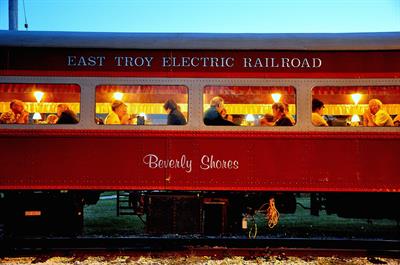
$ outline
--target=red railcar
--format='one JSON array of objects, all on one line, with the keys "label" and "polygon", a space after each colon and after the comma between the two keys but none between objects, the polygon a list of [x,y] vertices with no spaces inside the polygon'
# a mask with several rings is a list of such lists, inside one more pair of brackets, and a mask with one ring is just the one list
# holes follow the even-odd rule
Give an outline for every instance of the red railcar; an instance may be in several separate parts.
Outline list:
[{"label": "red railcar", "polygon": [[[16,120],[0,124],[0,187],[8,223],[33,215],[60,215],[60,207],[45,207],[57,201],[71,210],[59,216],[75,221],[73,229],[81,229],[82,203],[94,201],[101,190],[130,191],[130,205],[135,210],[153,211],[149,199],[162,198],[168,200],[184,196],[204,210],[213,201],[226,203],[233,213],[232,230],[246,206],[255,207],[273,197],[278,201],[278,211],[293,212],[295,208],[295,193],[310,193],[312,213],[316,215],[321,208],[341,216],[358,217],[399,218],[399,209],[363,208],[364,203],[378,205],[395,201],[399,205],[400,180],[398,170],[398,156],[400,148],[400,132],[397,126],[363,126],[363,115],[369,108],[368,103],[372,98],[381,100],[385,111],[395,122],[400,114],[400,35],[396,33],[294,35],[166,34],[116,34],[0,32],[0,113],[9,113],[11,100],[20,99],[29,113],[28,124],[15,124]],[[233,126],[209,126],[202,121],[213,97],[223,97],[226,110],[233,119]],[[285,102],[295,126],[262,126],[261,119],[272,111],[274,102]],[[131,125],[100,125],[111,110],[112,97],[118,97],[126,103]],[[56,113],[59,104],[68,105],[78,116],[78,124],[47,124],[46,117]],[[188,124],[180,126],[168,125],[163,105],[168,98],[176,101]],[[312,99],[319,99],[325,103],[325,119],[330,126],[320,127],[312,125]],[[205,221],[199,216],[196,226]],[[42,99],[34,95],[42,91]]]}]

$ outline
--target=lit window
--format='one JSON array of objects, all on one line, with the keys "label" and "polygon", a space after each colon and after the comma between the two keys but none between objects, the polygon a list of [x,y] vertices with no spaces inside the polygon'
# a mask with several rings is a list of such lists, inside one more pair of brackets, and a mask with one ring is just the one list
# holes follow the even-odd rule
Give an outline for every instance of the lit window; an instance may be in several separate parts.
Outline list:
[{"label": "lit window", "polygon": [[183,125],[187,124],[188,100],[187,86],[181,86],[124,85],[100,85],[96,87],[96,124],[117,125]]},{"label": "lit window", "polygon": [[234,126],[294,126],[296,118],[295,91],[294,87],[275,87],[253,86],[206,86],[203,93],[204,115],[203,120],[206,125],[213,126],[219,126],[223,125]]},{"label": "lit window", "polygon": [[349,126],[356,127],[360,126],[371,127],[385,127],[398,126],[400,121],[399,119],[400,107],[400,86],[326,86],[322,87],[315,87],[312,91],[313,98],[312,103],[312,124],[316,126]]},{"label": "lit window", "polygon": [[0,84],[0,124],[75,124],[79,122],[80,110],[80,86],[73,84]]}]

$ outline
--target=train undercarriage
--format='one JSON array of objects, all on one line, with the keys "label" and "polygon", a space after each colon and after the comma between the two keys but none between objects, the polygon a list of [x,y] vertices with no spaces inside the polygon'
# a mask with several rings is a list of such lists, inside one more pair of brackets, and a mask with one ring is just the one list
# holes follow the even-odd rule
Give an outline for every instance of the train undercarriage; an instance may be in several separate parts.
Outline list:
[{"label": "train undercarriage", "polygon": [[[268,221],[268,225],[272,228],[279,222],[279,214],[295,214],[297,206],[305,209],[312,215],[317,216],[322,212],[328,215],[336,215],[342,218],[389,219],[400,221],[400,193],[303,193],[281,192],[210,192],[142,191],[113,191],[109,197],[115,201],[116,216],[133,215],[138,216],[144,223],[145,228],[143,234],[153,235],[180,234],[186,235],[190,234],[210,236],[231,235],[237,235],[249,228],[249,224],[256,214],[263,214]],[[5,236],[26,235],[46,235],[69,236],[81,235],[84,227],[84,205],[94,205],[99,201],[102,191],[2,191],[0,200],[1,214],[0,222],[4,226]],[[307,201],[307,206],[301,203]]]}]

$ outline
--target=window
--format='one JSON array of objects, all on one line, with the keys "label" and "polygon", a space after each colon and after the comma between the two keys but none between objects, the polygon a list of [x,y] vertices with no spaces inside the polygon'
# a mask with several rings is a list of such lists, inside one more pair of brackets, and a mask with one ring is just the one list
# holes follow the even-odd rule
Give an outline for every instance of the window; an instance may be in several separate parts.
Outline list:
[{"label": "window", "polygon": [[204,123],[207,125],[256,126],[290,126],[294,125],[296,120],[295,91],[294,87],[277,87],[255,86],[206,86],[203,93],[204,111]]},{"label": "window", "polygon": [[96,87],[96,124],[117,125],[184,125],[187,123],[188,101],[188,91],[186,86],[138,85],[100,85]]},{"label": "window", "polygon": [[74,124],[79,122],[80,110],[80,86],[73,84],[0,84],[0,124]]},{"label": "window", "polygon": [[316,126],[344,126],[389,127],[399,125],[400,101],[400,86],[321,86],[315,87],[312,91],[313,98],[312,103],[312,123]]}]

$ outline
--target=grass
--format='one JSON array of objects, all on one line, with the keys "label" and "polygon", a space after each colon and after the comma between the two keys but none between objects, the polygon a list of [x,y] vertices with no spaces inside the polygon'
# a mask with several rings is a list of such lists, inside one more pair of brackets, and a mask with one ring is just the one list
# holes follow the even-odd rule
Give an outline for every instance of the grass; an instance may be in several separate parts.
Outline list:
[{"label": "grass", "polygon": [[[140,234],[144,233],[144,229],[145,227],[142,221],[137,216],[131,215],[117,216],[116,206],[116,199],[111,199],[109,198],[105,199],[100,198],[100,199],[96,205],[85,206],[84,213],[84,235],[113,235]],[[106,192],[101,194],[101,197],[116,195],[116,192]]]}]

